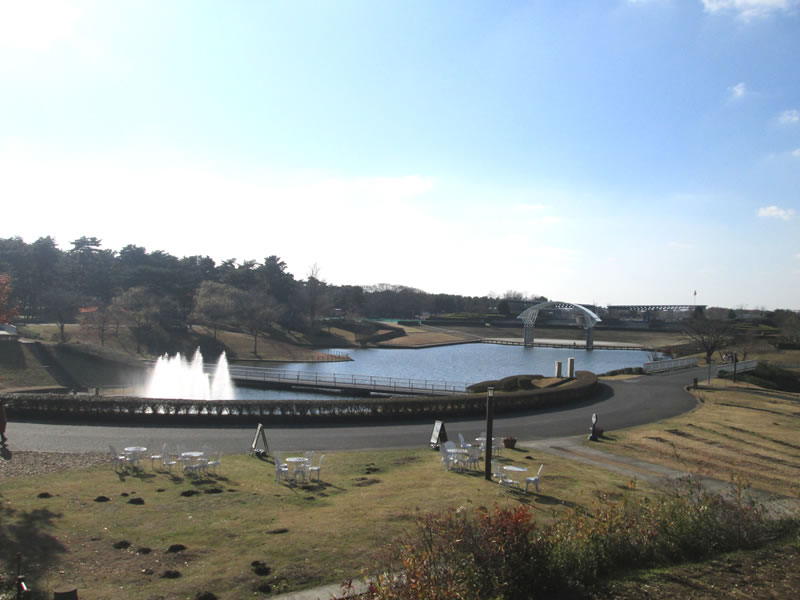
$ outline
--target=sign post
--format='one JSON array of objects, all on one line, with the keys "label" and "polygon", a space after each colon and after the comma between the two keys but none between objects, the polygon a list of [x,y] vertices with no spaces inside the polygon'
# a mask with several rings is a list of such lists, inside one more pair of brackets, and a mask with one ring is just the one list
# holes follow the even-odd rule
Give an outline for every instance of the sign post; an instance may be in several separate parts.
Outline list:
[{"label": "sign post", "polygon": [[[258,456],[264,456],[269,455],[269,449],[265,432],[261,423],[259,423],[251,445],[250,454],[254,454]],[[263,443],[263,449],[258,448],[259,440]]]},{"label": "sign post", "polygon": [[596,429],[596,425],[597,421],[598,418],[596,413],[593,413],[592,418],[592,423],[590,433],[589,440],[593,441],[597,441]]},{"label": "sign post", "polygon": [[485,452],[485,478],[488,482],[492,480],[492,471],[491,467],[492,451],[493,429],[493,417],[494,409],[493,405],[494,389],[493,387],[488,387],[487,391],[486,414],[486,429]]},{"label": "sign post", "polygon": [[438,449],[440,445],[447,441],[447,437],[446,430],[445,426],[443,422],[436,420],[434,425],[430,440],[430,447],[433,449]]}]

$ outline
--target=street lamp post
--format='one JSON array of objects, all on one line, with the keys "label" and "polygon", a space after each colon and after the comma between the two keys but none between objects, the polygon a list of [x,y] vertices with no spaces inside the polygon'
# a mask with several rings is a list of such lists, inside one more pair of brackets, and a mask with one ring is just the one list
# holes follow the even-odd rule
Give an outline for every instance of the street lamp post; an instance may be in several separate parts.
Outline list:
[{"label": "street lamp post", "polygon": [[493,428],[493,417],[494,409],[493,405],[494,391],[493,387],[487,387],[486,416],[485,450],[485,478],[488,482],[492,480],[492,472],[491,468],[492,450]]}]

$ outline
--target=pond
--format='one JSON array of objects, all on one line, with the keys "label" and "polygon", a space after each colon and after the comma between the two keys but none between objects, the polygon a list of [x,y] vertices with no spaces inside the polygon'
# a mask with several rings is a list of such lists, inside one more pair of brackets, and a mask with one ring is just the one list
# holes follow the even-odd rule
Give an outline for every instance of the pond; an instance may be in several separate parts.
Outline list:
[{"label": "pond", "polygon": [[[269,363],[264,366],[290,371],[366,375],[471,384],[512,375],[530,374],[553,375],[555,362],[561,360],[566,375],[568,357],[574,357],[576,370],[585,370],[600,374],[627,367],[640,367],[652,357],[649,352],[638,350],[587,350],[570,348],[525,347],[482,343],[474,343],[418,349],[336,349],[337,353],[348,355],[352,361],[312,363]],[[316,397],[316,394],[304,392],[236,388],[236,397],[244,399],[283,399]]]}]

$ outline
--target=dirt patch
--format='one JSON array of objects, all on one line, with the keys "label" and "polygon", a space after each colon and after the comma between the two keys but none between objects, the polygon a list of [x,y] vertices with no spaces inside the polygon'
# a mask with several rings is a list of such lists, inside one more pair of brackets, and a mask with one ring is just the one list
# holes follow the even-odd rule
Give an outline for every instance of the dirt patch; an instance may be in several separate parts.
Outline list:
[{"label": "dirt patch", "polygon": [[416,456],[410,456],[406,457],[402,457],[391,462],[393,465],[400,466],[413,463],[420,461],[420,457]]},{"label": "dirt patch", "polygon": [[360,477],[356,479],[355,485],[359,487],[363,487],[375,484],[380,483],[380,480],[375,478]]},{"label": "dirt patch", "polygon": [[259,576],[268,576],[272,571],[271,567],[270,567],[265,563],[261,561],[256,560],[251,563],[251,566],[254,573]]}]

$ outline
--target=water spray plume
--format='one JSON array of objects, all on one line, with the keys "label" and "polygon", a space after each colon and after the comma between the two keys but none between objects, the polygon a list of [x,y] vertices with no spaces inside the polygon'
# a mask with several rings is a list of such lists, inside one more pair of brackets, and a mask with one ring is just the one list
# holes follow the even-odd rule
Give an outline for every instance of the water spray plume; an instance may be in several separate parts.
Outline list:
[{"label": "water spray plume", "polygon": [[190,363],[179,353],[171,358],[166,354],[158,358],[145,386],[144,397],[151,398],[168,398],[202,400],[222,400],[235,398],[234,387],[230,376],[226,354],[222,353],[212,373],[207,373],[204,366],[203,357],[198,347]]}]

